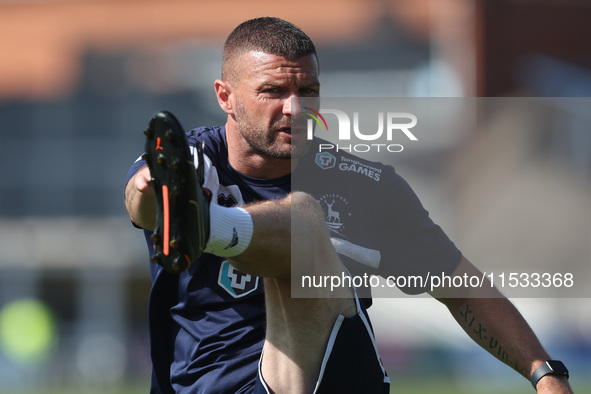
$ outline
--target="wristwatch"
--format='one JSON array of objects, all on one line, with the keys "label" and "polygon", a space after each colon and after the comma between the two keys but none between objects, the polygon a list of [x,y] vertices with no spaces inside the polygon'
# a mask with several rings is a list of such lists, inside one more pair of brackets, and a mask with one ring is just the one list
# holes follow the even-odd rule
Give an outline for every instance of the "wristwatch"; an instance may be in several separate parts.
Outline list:
[{"label": "wristwatch", "polygon": [[560,376],[564,376],[567,378],[569,377],[569,373],[567,368],[561,361],[555,360],[548,360],[536,369],[532,375],[531,379],[531,383],[535,389],[538,382],[541,378],[549,374]]}]

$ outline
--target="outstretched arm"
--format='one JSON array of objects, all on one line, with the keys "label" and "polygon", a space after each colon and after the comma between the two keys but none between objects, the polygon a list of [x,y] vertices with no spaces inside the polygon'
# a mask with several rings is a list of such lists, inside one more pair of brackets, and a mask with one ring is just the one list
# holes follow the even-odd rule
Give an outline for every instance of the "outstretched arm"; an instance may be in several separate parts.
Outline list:
[{"label": "outstretched arm", "polygon": [[[473,294],[469,296],[462,295],[457,298],[443,298],[442,292],[435,291],[431,294],[448,307],[454,318],[462,328],[476,343],[529,380],[534,371],[550,357],[544,349],[530,327],[522,316],[510,302],[495,289],[490,289],[488,294]],[[566,378],[553,375],[546,375],[537,383],[537,392],[542,393],[573,393]],[[482,275],[467,259],[463,258],[453,275]]]}]

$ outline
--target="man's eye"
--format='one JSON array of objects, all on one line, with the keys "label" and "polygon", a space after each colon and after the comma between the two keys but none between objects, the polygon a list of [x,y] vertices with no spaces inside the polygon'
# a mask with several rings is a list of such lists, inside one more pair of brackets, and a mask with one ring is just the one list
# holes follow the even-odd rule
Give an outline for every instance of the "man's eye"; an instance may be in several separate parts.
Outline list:
[{"label": "man's eye", "polygon": [[305,88],[300,91],[300,94],[304,96],[314,96],[318,95],[318,90],[313,88]]}]

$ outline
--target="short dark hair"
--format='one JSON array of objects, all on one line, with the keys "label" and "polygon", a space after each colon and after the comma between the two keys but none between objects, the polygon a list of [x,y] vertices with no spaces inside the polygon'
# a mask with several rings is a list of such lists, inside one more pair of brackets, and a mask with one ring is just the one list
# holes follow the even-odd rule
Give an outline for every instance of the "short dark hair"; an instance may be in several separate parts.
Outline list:
[{"label": "short dark hair", "polygon": [[269,54],[281,56],[291,60],[313,54],[317,56],[315,46],[310,37],[295,25],[279,18],[271,17],[261,17],[246,21],[237,26],[228,37],[225,43],[223,53],[222,78],[227,79],[233,71],[230,68],[231,60],[244,53],[254,51],[260,51]]}]

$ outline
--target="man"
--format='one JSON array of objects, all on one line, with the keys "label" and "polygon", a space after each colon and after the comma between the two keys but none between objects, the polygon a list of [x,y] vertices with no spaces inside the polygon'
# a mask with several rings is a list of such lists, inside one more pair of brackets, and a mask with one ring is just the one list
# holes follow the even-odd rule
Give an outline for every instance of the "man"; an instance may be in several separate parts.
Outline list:
[{"label": "man", "polygon": [[[154,115],[147,130],[146,154],[130,168],[125,191],[126,206],[133,224],[144,229],[151,253],[153,282],[149,310],[154,392],[255,393],[310,393],[315,392],[388,393],[390,383],[377,353],[366,309],[370,302],[356,297],[356,290],[343,285],[335,294],[322,286],[309,298],[291,298],[292,266],[310,275],[343,277],[359,271],[359,260],[347,252],[346,244],[380,241],[381,245],[370,245],[382,251],[379,273],[423,271],[434,263],[444,272],[457,275],[478,273],[428,216],[408,186],[390,167],[380,166],[380,182],[366,186],[385,188],[393,209],[405,212],[386,237],[379,238],[360,222],[340,241],[327,230],[325,216],[318,201],[328,177],[313,167],[313,146],[317,141],[308,142],[304,130],[291,124],[303,115],[298,99],[319,96],[318,61],[314,43],[297,27],[277,18],[257,18],[240,24],[228,37],[224,49],[222,76],[214,85],[220,107],[227,113],[226,126],[194,129],[186,135],[193,155],[186,148],[180,125],[168,112]],[[507,300],[494,293],[495,298],[441,298],[456,320],[476,342],[529,379],[538,370],[533,383],[539,392],[566,393],[571,391],[557,361],[546,366],[547,355],[521,316]],[[311,176],[303,192],[291,192],[291,168]],[[339,185],[365,181],[356,175],[340,174]],[[367,209],[369,201],[361,197],[351,202],[351,209]],[[413,261],[412,267],[389,261],[394,260]],[[497,344],[505,349],[502,355],[495,353]],[[490,337],[496,341],[493,350]]]}]

